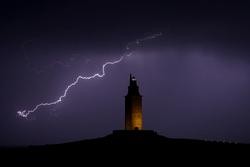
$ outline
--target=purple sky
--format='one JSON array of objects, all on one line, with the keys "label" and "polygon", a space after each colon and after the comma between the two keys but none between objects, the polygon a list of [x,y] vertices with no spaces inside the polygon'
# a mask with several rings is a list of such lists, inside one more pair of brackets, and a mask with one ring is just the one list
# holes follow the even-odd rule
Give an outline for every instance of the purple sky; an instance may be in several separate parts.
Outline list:
[{"label": "purple sky", "polygon": [[[116,129],[124,129],[124,100],[129,82],[129,74],[133,73],[138,80],[143,100],[144,128],[155,130],[165,136],[175,138],[187,138],[250,143],[250,60],[249,49],[250,39],[249,4],[232,4],[224,2],[196,1],[190,3],[148,3],[130,2],[118,4],[114,2],[102,4],[95,2],[75,3],[71,2],[55,3],[43,2],[37,3],[19,2],[1,5],[1,19],[2,25],[0,29],[1,80],[0,87],[1,92],[0,145],[15,145],[59,143],[104,136]],[[159,32],[164,34],[159,38],[146,41],[138,47],[133,47],[134,55],[127,58],[119,64],[107,68],[107,74],[104,78],[85,81],[83,80],[69,92],[63,103],[52,107],[45,107],[30,115],[28,119],[21,118],[15,112],[21,109],[30,109],[42,102],[51,102],[58,98],[67,86],[79,75],[89,75],[101,71],[101,66],[106,61],[114,60],[120,57],[125,51],[126,43]]]}]

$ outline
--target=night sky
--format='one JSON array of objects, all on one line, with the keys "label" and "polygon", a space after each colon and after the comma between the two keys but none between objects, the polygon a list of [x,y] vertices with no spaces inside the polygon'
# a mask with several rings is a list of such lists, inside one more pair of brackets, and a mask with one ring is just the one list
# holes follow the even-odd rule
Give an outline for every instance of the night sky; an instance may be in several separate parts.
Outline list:
[{"label": "night sky", "polygon": [[[112,2],[86,1],[77,2],[23,1],[13,1],[0,4],[0,55],[1,61],[0,72],[1,76],[0,89],[1,106],[0,113],[0,145],[26,145],[60,143],[105,136],[116,129],[124,129],[125,96],[129,82],[129,73],[134,74],[138,81],[143,99],[144,129],[152,129],[163,135],[173,138],[183,138],[250,143],[250,23],[250,4],[236,1],[232,3],[227,1],[201,1],[150,2],[116,1]],[[24,118],[17,115],[18,110],[32,109],[41,102],[52,102],[62,95],[66,87],[75,80],[78,75],[88,76],[97,73],[101,73],[102,65],[107,61],[117,60],[121,56],[126,53],[126,45],[130,42],[158,33],[163,33],[160,37],[142,42],[140,45],[132,45],[133,55],[120,63],[106,68],[106,77],[89,80],[81,80],[78,85],[72,88],[62,103],[49,107],[44,107]]]}]

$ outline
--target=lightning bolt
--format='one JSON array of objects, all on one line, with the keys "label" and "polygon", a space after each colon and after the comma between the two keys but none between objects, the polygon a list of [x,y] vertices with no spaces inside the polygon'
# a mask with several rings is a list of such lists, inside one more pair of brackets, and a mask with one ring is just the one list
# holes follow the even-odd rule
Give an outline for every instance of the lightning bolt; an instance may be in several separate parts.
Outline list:
[{"label": "lightning bolt", "polygon": [[[29,110],[21,110],[17,111],[17,114],[22,117],[26,118],[30,115],[29,114],[33,113],[38,110],[42,107],[54,105],[61,103],[63,100],[67,95],[70,89],[71,89],[78,84],[80,80],[90,80],[96,78],[103,78],[106,74],[106,68],[109,66],[117,64],[123,61],[125,58],[133,55],[133,53],[132,51],[127,54],[122,56],[118,59],[114,61],[107,62],[102,65],[102,73],[97,73],[91,76],[79,76],[74,80],[75,81],[66,87],[68,88],[65,89],[63,94],[55,101],[51,102],[41,103],[35,106],[33,109]],[[130,50],[130,46],[133,44],[139,45],[142,42],[148,40],[150,40],[162,35],[162,33],[157,33],[159,34],[154,34],[150,36],[149,36],[139,39],[136,40],[127,44],[126,49],[129,50]]]}]

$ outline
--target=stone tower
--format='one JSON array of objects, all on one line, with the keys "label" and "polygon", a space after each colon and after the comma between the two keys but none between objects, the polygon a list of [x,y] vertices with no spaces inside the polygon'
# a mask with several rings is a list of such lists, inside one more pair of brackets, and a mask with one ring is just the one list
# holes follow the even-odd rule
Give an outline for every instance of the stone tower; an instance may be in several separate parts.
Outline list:
[{"label": "stone tower", "polygon": [[142,118],[142,97],[139,92],[139,88],[137,84],[137,80],[131,74],[130,76],[130,84],[128,88],[128,93],[126,97],[125,98],[125,130],[142,130],[143,123]]}]

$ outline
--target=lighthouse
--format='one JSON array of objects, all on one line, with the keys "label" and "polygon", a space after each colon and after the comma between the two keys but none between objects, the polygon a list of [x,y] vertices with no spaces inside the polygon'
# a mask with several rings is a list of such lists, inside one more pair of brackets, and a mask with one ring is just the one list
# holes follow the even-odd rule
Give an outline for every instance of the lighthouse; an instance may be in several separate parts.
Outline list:
[{"label": "lighthouse", "polygon": [[143,129],[142,112],[142,97],[140,94],[139,89],[136,78],[130,74],[130,84],[128,88],[128,93],[125,98],[125,130],[141,130]]}]

